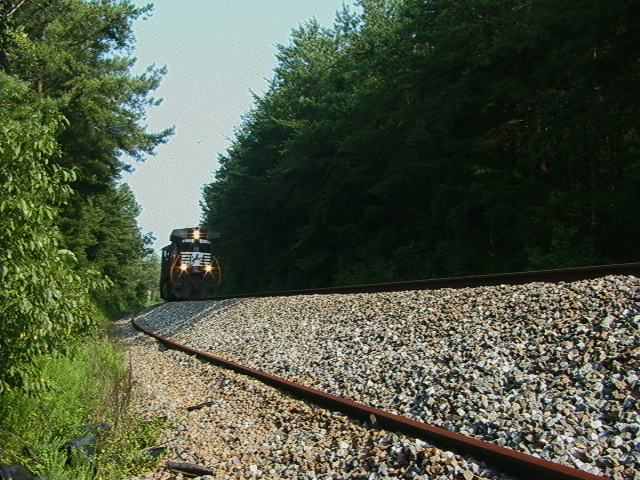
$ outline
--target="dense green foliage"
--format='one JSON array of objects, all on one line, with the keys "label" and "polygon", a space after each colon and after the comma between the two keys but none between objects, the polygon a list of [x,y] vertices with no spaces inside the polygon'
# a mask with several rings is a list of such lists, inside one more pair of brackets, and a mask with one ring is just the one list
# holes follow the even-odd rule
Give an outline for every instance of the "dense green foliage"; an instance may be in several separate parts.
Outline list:
[{"label": "dense green foliage", "polygon": [[16,388],[31,393],[42,391],[48,380],[38,372],[38,357],[65,353],[74,339],[93,333],[103,316],[97,310],[113,314],[141,306],[149,297],[149,270],[157,261],[147,256],[149,239],[141,234],[134,219],[140,210],[128,188],[118,182],[121,171],[128,167],[119,160],[123,153],[141,159],[170,134],[170,130],[150,135],[141,124],[146,107],[158,103],[147,95],[158,85],[163,70],[152,67],[144,75],[132,76],[128,70],[134,62],[129,56],[133,41],[131,22],[150,9],[133,7],[128,1],[104,0],[20,1],[0,0],[0,175],[2,228],[0,239],[0,365],[0,393]]},{"label": "dense green foliage", "polygon": [[640,249],[640,1],[547,0],[361,0],[362,15],[341,11],[332,30],[311,21],[293,32],[289,45],[280,47],[275,75],[267,92],[259,98],[238,129],[234,143],[221,158],[216,180],[205,188],[203,205],[207,225],[222,232],[221,251],[227,289],[234,292],[448,276],[639,260]]},{"label": "dense green foliage", "polygon": [[2,197],[0,202],[3,230],[0,240],[2,300],[0,307],[2,318],[0,325],[0,362],[3,366],[0,378],[0,392],[11,386],[19,386],[35,390],[41,388],[43,381],[33,360],[39,355],[64,350],[69,336],[75,334],[94,323],[89,298],[90,291],[97,286],[91,271],[80,274],[74,272],[71,252],[61,248],[62,238],[54,224],[56,207],[71,193],[67,183],[74,178],[74,174],[53,164],[49,161],[56,151],[55,134],[61,119],[50,102],[40,101],[21,84],[0,72],[0,85],[2,89],[2,141],[0,145]]},{"label": "dense green foliage", "polygon": [[148,236],[142,236],[135,220],[141,210],[127,184],[114,185],[102,193],[75,198],[67,204],[60,222],[68,248],[76,253],[81,268],[96,269],[108,277],[114,283],[114,288],[97,296],[100,305],[107,309],[109,314],[116,315],[139,307],[145,300],[150,289],[157,290],[158,272],[149,272],[147,266],[155,257],[149,256],[151,252],[147,245],[153,240]]}]

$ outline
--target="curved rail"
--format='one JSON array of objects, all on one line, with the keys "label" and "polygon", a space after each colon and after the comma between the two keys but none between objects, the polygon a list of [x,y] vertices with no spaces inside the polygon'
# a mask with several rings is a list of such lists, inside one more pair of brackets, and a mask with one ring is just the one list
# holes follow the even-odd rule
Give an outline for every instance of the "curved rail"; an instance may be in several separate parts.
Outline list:
[{"label": "curved rail", "polygon": [[556,269],[492,274],[441,278],[420,280],[346,286],[270,292],[215,297],[219,300],[237,298],[323,294],[369,293],[446,288],[459,288],[501,285],[499,284],[516,285],[535,282],[570,282],[597,278],[608,275],[629,275],[640,277],[640,262],[632,263],[602,265]]},{"label": "curved rail", "polygon": [[198,350],[174,342],[142,327],[136,322],[135,317],[131,319],[134,328],[155,338],[167,346],[197,356],[197,357],[258,379],[268,384],[296,395],[300,398],[337,410],[366,421],[374,420],[381,427],[431,441],[442,447],[471,455],[497,467],[503,472],[514,474],[521,478],[536,480],[542,479],[553,480],[607,480],[607,477],[599,476],[570,467],[558,464],[513,450],[469,437],[434,426],[413,420],[292,382],[282,378],[220,358]]}]

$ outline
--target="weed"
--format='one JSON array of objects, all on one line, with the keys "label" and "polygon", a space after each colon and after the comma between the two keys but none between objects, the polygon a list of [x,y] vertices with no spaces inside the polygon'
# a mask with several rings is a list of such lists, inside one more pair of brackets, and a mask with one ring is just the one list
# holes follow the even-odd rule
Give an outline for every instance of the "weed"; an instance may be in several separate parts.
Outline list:
[{"label": "weed", "polygon": [[[129,408],[133,387],[131,377],[124,363],[121,350],[101,337],[75,347],[68,356],[43,356],[38,359],[38,365],[49,388],[34,396],[17,391],[5,392],[0,399],[0,465],[24,465],[37,474],[48,474],[49,478],[60,480],[73,479],[84,480],[98,478],[105,480],[113,480],[154,467],[158,460],[147,453],[147,449],[155,444],[162,428],[161,422],[146,422],[134,415]],[[95,431],[97,454],[89,460],[71,462],[67,451],[60,448],[69,441],[88,434],[78,427],[98,422],[109,424],[109,429],[101,433]]]}]

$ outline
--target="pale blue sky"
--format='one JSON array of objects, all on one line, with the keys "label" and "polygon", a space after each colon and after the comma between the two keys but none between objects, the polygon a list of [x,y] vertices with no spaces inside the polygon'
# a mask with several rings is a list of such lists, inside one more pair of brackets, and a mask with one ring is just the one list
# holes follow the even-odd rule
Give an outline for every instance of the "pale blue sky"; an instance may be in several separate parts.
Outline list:
[{"label": "pale blue sky", "polygon": [[[201,214],[200,202],[202,185],[212,182],[219,152],[224,153],[243,114],[253,106],[250,91],[260,94],[265,91],[275,63],[276,44],[288,44],[291,31],[312,18],[317,19],[323,27],[332,27],[336,11],[342,10],[342,4],[353,5],[349,0],[167,0],[155,0],[153,15],[148,19],[135,21],[136,47],[134,55],[138,60],[134,72],[139,73],[151,64],[168,67],[168,73],[152,96],[165,99],[160,106],[149,108],[146,123],[151,133],[176,125],[176,132],[167,144],[158,147],[156,156],[149,157],[144,163],[136,163],[134,174],[124,174],[124,179],[130,186],[143,210],[137,221],[144,232],[152,232],[156,237],[155,249],[168,244],[168,237],[172,229],[198,225]],[[134,0],[135,4],[141,6],[150,2]]]}]

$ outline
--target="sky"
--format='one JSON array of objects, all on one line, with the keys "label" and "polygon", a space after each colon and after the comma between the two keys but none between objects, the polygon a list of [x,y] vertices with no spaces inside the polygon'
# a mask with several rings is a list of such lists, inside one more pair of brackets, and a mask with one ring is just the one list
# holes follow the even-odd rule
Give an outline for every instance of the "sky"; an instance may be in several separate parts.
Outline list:
[{"label": "sky", "polygon": [[[150,95],[163,100],[161,105],[147,108],[147,132],[157,132],[175,125],[176,132],[166,144],[157,147],[155,156],[148,156],[144,163],[122,158],[136,169],[132,174],[123,173],[123,180],[128,183],[142,209],[137,221],[143,233],[152,233],[157,238],[153,246],[156,250],[169,243],[169,236],[172,229],[199,225],[202,211],[200,205],[203,185],[213,181],[219,154],[224,154],[242,117],[253,105],[252,91],[259,95],[266,91],[276,65],[276,44],[288,45],[291,31],[314,17],[324,27],[332,27],[336,12],[342,9],[342,4],[353,5],[347,0],[242,0],[155,0],[153,14],[145,20],[140,18],[134,22],[136,64],[131,73],[140,74],[150,65],[165,66],[168,71],[159,88]],[[143,6],[150,2],[134,0],[134,5]]]}]

